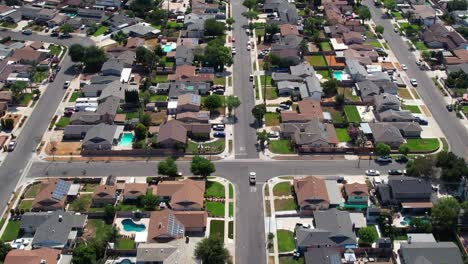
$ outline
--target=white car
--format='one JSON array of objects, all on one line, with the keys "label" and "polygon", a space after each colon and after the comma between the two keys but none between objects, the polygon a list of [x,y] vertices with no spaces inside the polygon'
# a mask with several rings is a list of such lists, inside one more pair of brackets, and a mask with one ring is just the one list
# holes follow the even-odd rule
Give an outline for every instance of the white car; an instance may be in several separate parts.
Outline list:
[{"label": "white car", "polygon": [[253,185],[256,184],[256,173],[254,172],[250,172],[249,175],[249,183]]},{"label": "white car", "polygon": [[250,44],[247,44],[247,51],[250,51],[251,49],[251,48]]},{"label": "white car", "polygon": [[70,81],[65,81],[63,88],[65,89],[69,87],[71,83]]},{"label": "white car", "polygon": [[407,66],[405,64],[401,64],[401,66],[402,70],[406,71],[407,70]]},{"label": "white car", "polygon": [[366,172],[365,172],[367,176],[379,176],[380,174],[381,173],[377,170],[369,169],[371,170],[366,170]]},{"label": "white car", "polygon": [[232,49],[232,55],[235,55],[236,54],[236,50],[234,46]]},{"label": "white car", "polygon": [[412,86],[416,87],[418,84],[416,79],[412,78],[411,80],[410,78],[410,82]]}]

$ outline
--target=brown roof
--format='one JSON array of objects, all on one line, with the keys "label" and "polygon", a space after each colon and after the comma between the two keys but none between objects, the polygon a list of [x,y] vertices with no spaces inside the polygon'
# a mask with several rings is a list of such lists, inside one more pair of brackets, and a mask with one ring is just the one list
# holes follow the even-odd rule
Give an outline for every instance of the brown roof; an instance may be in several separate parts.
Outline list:
[{"label": "brown roof", "polygon": [[282,36],[293,35],[299,35],[299,33],[298,29],[296,25],[286,24],[284,24],[280,26],[280,32]]},{"label": "brown roof", "polygon": [[11,10],[13,9],[5,5],[0,5],[0,13],[3,13],[7,11]]},{"label": "brown roof", "polygon": [[116,114],[114,118],[114,122],[121,123],[125,122],[126,120],[126,115],[124,114]]},{"label": "brown roof", "polygon": [[344,185],[345,191],[348,196],[352,195],[355,196],[369,196],[368,188],[366,184],[353,183],[351,184],[346,184]]},{"label": "brown roof", "polygon": [[175,73],[173,74],[168,75],[168,80],[171,81],[179,81],[183,80],[188,81],[212,81],[214,77],[214,75],[210,73],[198,74],[197,76],[195,72],[196,68],[195,66],[187,65],[182,65],[177,67]]},{"label": "brown roof", "polygon": [[209,111],[201,111],[197,112],[188,112],[178,113],[176,117],[177,120],[181,120],[183,122],[195,122],[193,121],[202,122],[207,122],[209,121],[210,113]]},{"label": "brown roof", "polygon": [[183,143],[186,143],[187,137],[187,130],[184,126],[182,122],[175,120],[171,120],[161,125],[159,129],[159,133],[157,138],[157,142],[159,143],[169,139]]},{"label": "brown roof", "polygon": [[117,188],[116,186],[104,185],[101,185],[97,186],[92,195],[92,199],[94,200],[105,199],[110,199],[115,198],[115,195]]},{"label": "brown roof", "polygon": [[123,191],[123,195],[127,197],[136,197],[147,194],[146,193],[148,188],[148,185],[145,183],[125,183]]},{"label": "brown roof", "polygon": [[188,131],[195,134],[209,134],[211,131],[211,125],[207,123],[188,123],[184,124],[184,126],[187,130]]},{"label": "brown roof", "polygon": [[10,91],[0,91],[0,101],[11,101],[12,99],[12,92]]},{"label": "brown roof", "polygon": [[306,115],[300,114],[295,111],[282,111],[280,115],[282,123],[283,122],[305,122],[309,121],[308,117]]},{"label": "brown roof", "polygon": [[131,37],[133,38],[129,38],[127,41],[126,47],[129,48],[136,48],[140,46],[144,45],[145,40],[141,38],[135,37]]},{"label": "brown roof", "polygon": [[43,207],[47,208],[52,207],[56,209],[62,209],[66,206],[65,205],[66,196],[61,197],[63,198],[59,200],[52,198],[52,194],[55,189],[56,185],[57,185],[58,179],[51,179],[49,180],[41,183],[41,187],[32,204],[32,208],[35,209],[39,210]]},{"label": "brown roof", "polygon": [[194,105],[199,107],[201,103],[201,96],[197,94],[188,93],[178,96],[177,102],[178,106],[183,105]]},{"label": "brown roof", "polygon": [[315,199],[320,199],[329,202],[329,199],[326,187],[325,180],[317,177],[309,176],[302,179],[295,179],[293,183],[299,205],[302,205],[303,203],[307,203],[307,200],[312,198]]},{"label": "brown roof", "polygon": [[[175,239],[183,237],[186,229],[195,228],[206,228],[207,215],[206,211],[173,211],[169,209],[165,209],[161,211],[155,211],[151,212],[150,220],[148,228],[148,243],[159,239]],[[174,232],[170,233],[169,230],[179,226],[179,232]],[[173,224],[169,227],[169,219],[173,217]]]},{"label": "brown roof", "polygon": [[168,181],[162,182],[158,184],[156,193],[158,196],[171,197],[171,204],[175,204],[185,202],[191,202],[196,204],[200,207],[203,207],[204,194],[205,190],[205,181],[197,181],[188,179],[181,181]]},{"label": "brown roof", "polygon": [[281,111],[281,122],[306,122],[316,118],[322,121],[323,117],[323,112],[320,103],[320,101],[316,100],[303,100],[298,102],[298,112],[294,111]]},{"label": "brown roof", "polygon": [[38,62],[42,60],[43,54],[42,56],[43,53],[32,49],[27,47],[20,49],[15,49],[12,55],[8,60],[13,61],[19,61],[23,60],[28,61],[34,61]]},{"label": "brown roof", "polygon": [[29,250],[12,250],[7,254],[3,264],[19,264],[17,263],[26,264],[37,264],[41,263],[41,260],[45,260],[45,263],[50,264],[54,264],[58,263],[60,256],[61,251],[57,249],[47,248],[39,248],[41,249]]},{"label": "brown roof", "polygon": [[34,41],[36,42],[31,43],[29,46],[35,50],[37,50],[43,48],[43,43],[38,41]]},{"label": "brown roof", "polygon": [[8,108],[8,103],[6,102],[0,102],[0,111],[6,111]]}]

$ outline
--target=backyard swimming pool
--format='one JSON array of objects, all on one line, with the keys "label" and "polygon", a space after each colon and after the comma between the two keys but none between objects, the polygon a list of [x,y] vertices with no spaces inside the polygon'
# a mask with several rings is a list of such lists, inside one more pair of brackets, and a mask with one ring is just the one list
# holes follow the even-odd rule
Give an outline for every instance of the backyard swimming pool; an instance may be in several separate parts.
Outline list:
[{"label": "backyard swimming pool", "polygon": [[169,43],[168,43],[163,46],[163,51],[166,53],[172,52],[171,51],[176,49],[176,43],[171,43],[173,42]]},{"label": "backyard swimming pool", "polygon": [[140,232],[145,231],[146,227],[144,224],[139,224],[135,223],[132,219],[126,219],[122,220],[122,225],[124,230],[128,232]]},{"label": "backyard swimming pool", "polygon": [[342,75],[345,73],[342,71],[333,71],[333,78],[337,80],[341,80],[340,81],[342,80]]},{"label": "backyard swimming pool", "polygon": [[132,144],[133,140],[133,134],[131,133],[123,133],[120,140],[119,145],[120,146],[130,146]]}]

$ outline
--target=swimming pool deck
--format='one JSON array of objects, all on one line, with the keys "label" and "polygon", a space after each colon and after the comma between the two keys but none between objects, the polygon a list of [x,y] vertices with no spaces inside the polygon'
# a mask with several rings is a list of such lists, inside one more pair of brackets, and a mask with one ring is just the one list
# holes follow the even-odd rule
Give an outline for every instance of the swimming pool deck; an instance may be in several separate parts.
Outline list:
[{"label": "swimming pool deck", "polygon": [[[122,224],[122,221],[130,218],[116,218],[115,222],[116,224],[117,229],[121,235],[126,236],[134,237],[136,234],[141,232],[130,231],[125,231]],[[146,229],[143,231],[142,232],[147,232],[149,224],[149,218],[142,218],[138,221],[137,221],[133,219],[131,220],[136,224],[141,224],[145,225]]]}]

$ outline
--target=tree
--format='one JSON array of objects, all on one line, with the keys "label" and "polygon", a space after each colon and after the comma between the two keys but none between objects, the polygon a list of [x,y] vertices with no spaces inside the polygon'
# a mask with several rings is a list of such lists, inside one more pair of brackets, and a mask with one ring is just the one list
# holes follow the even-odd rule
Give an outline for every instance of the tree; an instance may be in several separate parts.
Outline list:
[{"label": "tree", "polygon": [[328,80],[322,84],[323,90],[324,93],[328,96],[330,96],[336,94],[338,85],[337,81],[333,79],[329,80]]},{"label": "tree", "polygon": [[205,264],[214,264],[229,263],[230,257],[228,250],[224,246],[222,239],[219,237],[215,236],[213,237],[204,238],[204,239],[197,243],[195,250],[195,257]]},{"label": "tree", "polygon": [[447,8],[449,12],[460,10],[467,10],[468,8],[468,2],[465,0],[455,0],[447,2]]},{"label": "tree", "polygon": [[258,104],[260,105],[255,105],[253,109],[252,110],[252,114],[258,123],[261,123],[266,112],[266,105],[264,104]]},{"label": "tree", "polygon": [[140,195],[142,196],[138,197],[139,203],[139,205],[145,207],[146,209],[153,210],[155,209],[159,202],[159,198],[151,193],[152,192],[149,192],[144,195]]},{"label": "tree", "polygon": [[224,45],[224,43],[216,39],[209,42],[204,51],[204,59],[207,64],[215,69],[215,71],[220,72],[224,71],[224,65],[229,66],[233,64],[232,54],[230,49]]},{"label": "tree", "polygon": [[216,94],[211,94],[205,98],[204,105],[207,108],[212,112],[216,110],[218,108],[222,106],[222,101],[221,96],[220,96]]},{"label": "tree", "polygon": [[457,223],[457,219],[460,209],[460,204],[455,198],[451,197],[443,197],[445,198],[440,198],[437,204],[433,206],[432,211],[432,221],[433,225],[445,229],[454,229]]},{"label": "tree", "polygon": [[73,251],[73,255],[72,262],[75,264],[86,264],[93,263],[96,261],[97,257],[96,252],[93,247],[88,246],[85,244],[79,244]]},{"label": "tree", "polygon": [[268,40],[271,41],[274,35],[280,32],[280,30],[277,24],[266,24],[265,27],[265,35],[266,35]]},{"label": "tree", "polygon": [[424,61],[428,62],[430,61],[432,57],[430,52],[428,51],[423,51],[422,53],[422,57]]},{"label": "tree", "polygon": [[457,156],[451,152],[440,152],[436,158],[436,166],[442,168],[442,174],[441,176],[443,180],[451,182],[459,182],[463,176],[468,175],[468,167],[465,160],[462,158]]},{"label": "tree", "polygon": [[160,56],[158,57],[164,56],[164,52],[160,44],[158,44],[154,47],[154,51],[155,55]]},{"label": "tree", "polygon": [[232,17],[230,17],[226,19],[226,23],[229,25],[229,29],[231,29],[232,25],[236,22],[235,21]]},{"label": "tree", "polygon": [[214,164],[210,161],[203,157],[198,156],[194,156],[192,159],[190,167],[190,171],[195,175],[199,175],[205,177],[209,176],[212,173],[216,171]]},{"label": "tree", "polygon": [[430,158],[426,157],[418,157],[413,160],[411,160],[408,162],[406,167],[407,171],[407,175],[411,176],[428,178],[432,177],[433,173],[433,162]]},{"label": "tree", "polygon": [[8,6],[15,6],[22,5],[21,1],[19,0],[5,0],[5,4]]},{"label": "tree", "polygon": [[150,126],[152,122],[151,121],[151,115],[146,113],[144,114],[140,117],[140,122],[147,127],[149,127]]},{"label": "tree", "polygon": [[112,223],[115,216],[116,210],[117,209],[113,206],[109,204],[104,207],[105,218],[107,223]]},{"label": "tree", "polygon": [[357,13],[359,17],[363,22],[367,20],[370,20],[372,17],[371,13],[368,7],[366,6],[360,6],[357,11]]},{"label": "tree", "polygon": [[410,148],[406,145],[400,145],[399,150],[400,153],[405,156],[408,155],[409,151],[410,153]]},{"label": "tree", "polygon": [[128,103],[134,104],[138,104],[139,100],[139,95],[138,90],[125,90],[124,93],[125,102]]},{"label": "tree", "polygon": [[153,0],[133,0],[135,1],[131,1],[129,8],[130,10],[134,12],[137,17],[145,17],[145,14],[152,9],[153,9],[154,4]]},{"label": "tree", "polygon": [[204,22],[205,36],[212,37],[221,36],[224,34],[225,30],[225,23],[217,21],[217,20],[213,18],[214,19],[208,19]]},{"label": "tree", "polygon": [[355,125],[350,123],[347,129],[347,133],[353,142],[355,142],[361,134],[360,129],[356,126]]},{"label": "tree", "polygon": [[265,149],[265,141],[266,143],[269,139],[268,134],[266,130],[262,130],[262,132],[258,132],[257,135],[257,140],[259,143],[260,147],[262,151]]},{"label": "tree", "polygon": [[257,1],[255,0],[244,0],[243,3],[243,5],[249,9],[253,9],[257,4]]},{"label": "tree", "polygon": [[463,37],[468,38],[468,27],[464,26],[459,26],[461,27],[456,28],[456,31],[462,35]]},{"label": "tree", "polygon": [[358,232],[359,240],[359,244],[363,244],[370,245],[378,238],[378,234],[376,232],[374,228],[370,227],[363,227],[365,228],[361,228]]},{"label": "tree", "polygon": [[172,177],[177,176],[178,171],[177,164],[176,164],[174,159],[170,157],[168,158],[167,158],[163,161],[159,162],[158,167],[158,174]]},{"label": "tree", "polygon": [[140,63],[145,66],[151,65],[154,59],[154,55],[151,51],[146,48],[142,46],[138,47],[135,52],[136,56],[135,58],[137,63]]},{"label": "tree", "polygon": [[251,20],[260,18],[259,17],[258,12],[251,10],[244,12],[241,14],[248,19]]},{"label": "tree", "polygon": [[136,124],[134,130],[136,139],[138,140],[142,140],[146,138],[147,134],[148,131],[146,126],[141,123],[137,123],[139,124]]},{"label": "tree", "polygon": [[85,47],[79,44],[72,44],[69,49],[69,55],[72,61],[74,62],[78,62],[82,61],[85,53]]},{"label": "tree", "polygon": [[389,10],[393,10],[395,9],[397,5],[395,1],[396,0],[385,0],[383,1],[384,3],[384,7]]},{"label": "tree", "polygon": [[68,34],[74,31],[74,29],[70,24],[66,23],[62,24],[60,27],[60,31],[64,34]]},{"label": "tree", "polygon": [[11,85],[10,89],[15,97],[17,97],[21,94],[23,94],[23,93],[27,86],[28,86],[26,82],[21,81],[17,81]]},{"label": "tree", "polygon": [[432,233],[432,224],[428,221],[426,221],[422,219],[417,217],[413,217],[410,222],[411,227],[415,229],[417,231],[415,232],[428,233]]},{"label": "tree", "polygon": [[91,46],[86,48],[82,60],[83,63],[87,72],[94,73],[99,71],[103,67],[102,66],[107,60],[108,59],[104,50],[103,49],[96,46]]},{"label": "tree", "polygon": [[168,13],[166,9],[159,8],[155,8],[147,15],[146,20],[152,24],[157,25],[163,25],[165,21],[168,16]]},{"label": "tree", "polygon": [[384,32],[384,27],[381,25],[377,25],[375,29],[376,32],[380,34],[383,34]]},{"label": "tree", "polygon": [[96,23],[92,23],[88,28],[86,32],[88,36],[89,35],[93,35],[99,28],[99,27]]},{"label": "tree", "polygon": [[4,243],[1,239],[0,241],[0,262],[3,262],[4,259],[7,254],[11,249],[11,248],[10,244]]},{"label": "tree", "polygon": [[345,96],[342,94],[336,94],[335,97],[335,101],[337,105],[342,106],[344,104],[345,100]]},{"label": "tree", "polygon": [[112,35],[112,39],[118,43],[119,44],[125,43],[127,40],[128,39],[128,35],[122,32],[124,31],[120,30],[118,32]]},{"label": "tree", "polygon": [[391,148],[387,144],[383,143],[378,143],[375,149],[376,153],[380,155],[381,156],[388,156],[390,154]]},{"label": "tree", "polygon": [[232,110],[237,108],[239,107],[241,103],[239,98],[236,96],[231,95],[226,97],[225,102],[228,109],[228,115],[231,116],[232,112]]}]

